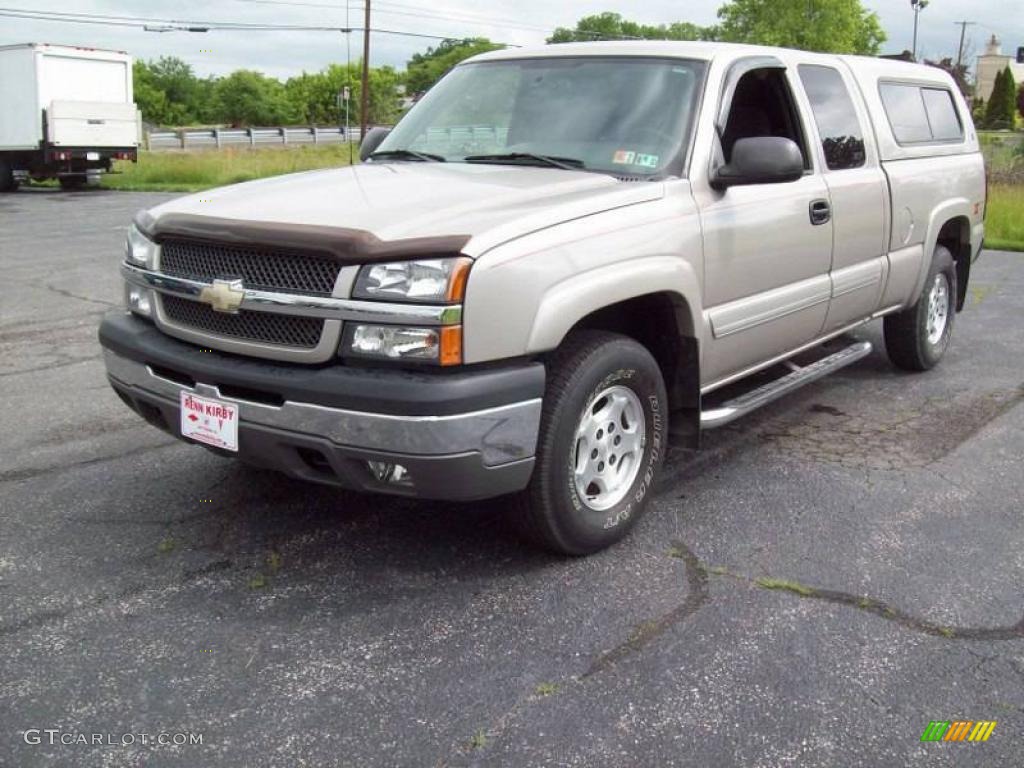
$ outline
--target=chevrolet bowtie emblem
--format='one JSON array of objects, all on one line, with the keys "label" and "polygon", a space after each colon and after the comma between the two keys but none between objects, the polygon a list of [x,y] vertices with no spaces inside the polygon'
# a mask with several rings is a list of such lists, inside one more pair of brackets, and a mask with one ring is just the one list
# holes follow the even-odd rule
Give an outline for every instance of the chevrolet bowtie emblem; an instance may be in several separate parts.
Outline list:
[{"label": "chevrolet bowtie emblem", "polygon": [[214,311],[229,313],[237,313],[245,295],[242,280],[238,279],[231,280],[215,279],[212,285],[204,287],[199,294],[199,301],[208,304]]}]

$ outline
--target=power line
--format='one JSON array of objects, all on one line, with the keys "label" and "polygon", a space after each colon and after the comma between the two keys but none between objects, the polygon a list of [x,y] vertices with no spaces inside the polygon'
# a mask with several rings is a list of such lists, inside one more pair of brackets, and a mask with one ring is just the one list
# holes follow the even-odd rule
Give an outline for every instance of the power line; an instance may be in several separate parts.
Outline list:
[{"label": "power line", "polygon": [[[375,1],[375,14],[394,15],[428,19],[434,19],[479,25],[494,26],[549,34],[553,31],[552,27],[522,23],[521,21],[462,12],[451,14],[429,12],[423,9],[396,3],[379,2]],[[236,2],[242,2],[263,5],[340,10],[341,6],[332,3],[312,2],[308,0],[232,0]],[[574,30],[574,34],[592,37],[604,37],[603,33],[580,30]],[[606,39],[627,40],[642,40],[647,38],[633,35],[620,35]],[[381,5],[409,10],[391,10],[379,8]]]},{"label": "power line", "polygon": [[[549,27],[532,24],[525,24],[517,20],[487,16],[462,12],[447,14],[427,11],[421,8],[394,3],[374,2],[374,10],[376,14],[403,16],[417,18],[446,20],[480,25],[499,26],[530,31],[549,32]],[[242,2],[261,5],[341,10],[342,6],[335,3],[311,2],[304,0],[232,0],[236,2]],[[403,10],[390,10],[393,8]]]},{"label": "power line", "polygon": [[[152,31],[186,31],[205,32],[212,31],[289,32],[365,32],[363,27],[229,22],[216,22],[119,16],[50,11],[39,11],[15,8],[0,8],[0,17],[53,22],[135,28]],[[372,33],[442,41],[465,38],[470,36],[439,35],[381,28],[373,28]],[[506,47],[520,47],[514,44],[498,42],[494,44]],[[154,29],[152,25],[168,25],[167,29]]]}]

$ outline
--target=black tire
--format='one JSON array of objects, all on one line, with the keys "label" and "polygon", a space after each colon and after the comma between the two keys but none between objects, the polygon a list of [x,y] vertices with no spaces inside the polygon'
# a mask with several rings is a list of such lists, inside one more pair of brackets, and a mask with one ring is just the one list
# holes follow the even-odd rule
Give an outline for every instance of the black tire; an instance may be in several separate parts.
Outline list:
[{"label": "black tire", "polygon": [[[915,305],[899,313],[887,316],[884,321],[884,338],[888,355],[893,364],[902,369],[910,371],[926,371],[934,367],[941,359],[949,346],[955,317],[958,291],[956,267],[951,252],[944,246],[938,245],[935,250],[922,293]],[[931,297],[937,280],[945,280],[945,320],[941,336],[930,339]]]},{"label": "black tire", "polygon": [[[645,347],[626,336],[601,331],[583,331],[569,336],[550,362],[534,471],[529,487],[515,499],[516,520],[523,533],[538,545],[560,554],[583,555],[599,551],[624,538],[644,512],[666,449],[668,429],[668,404],[665,386],[658,364]],[[575,473],[578,445],[576,432],[585,417],[595,424],[594,407],[600,415],[602,402],[611,407],[610,399],[597,397],[610,390],[618,393],[620,400],[631,403],[629,414],[644,413],[642,447],[618,459],[632,457],[619,481],[619,490],[604,497],[609,502],[625,489],[622,499],[605,509],[593,509],[578,490]],[[622,415],[618,435],[605,434],[603,440],[592,444],[601,449],[610,473],[615,461],[615,440],[630,439],[628,429],[639,430],[639,420]],[[590,449],[583,456],[592,456]]]},{"label": "black tire", "polygon": [[66,191],[71,191],[81,189],[86,183],[86,175],[74,175],[72,176],[60,176],[58,180],[61,188]]},{"label": "black tire", "polygon": [[9,161],[0,158],[0,193],[12,192],[16,191],[19,185],[13,175],[13,170]]}]

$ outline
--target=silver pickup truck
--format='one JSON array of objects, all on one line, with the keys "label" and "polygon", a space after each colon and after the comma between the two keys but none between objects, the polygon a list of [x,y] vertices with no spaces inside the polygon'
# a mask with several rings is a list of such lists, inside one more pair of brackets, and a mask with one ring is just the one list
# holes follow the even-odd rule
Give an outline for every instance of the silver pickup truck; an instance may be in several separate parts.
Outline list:
[{"label": "silver pickup truck", "polygon": [[377,128],[362,143],[362,164],[241,184],[179,199],[139,214],[130,230],[124,264],[126,311],[108,314],[99,330],[110,382],[126,404],[158,428],[221,453],[313,481],[368,491],[459,501],[512,495],[511,509],[528,535],[549,549],[573,554],[591,553],[623,537],[644,510],[666,451],[668,430],[696,446],[701,434],[870,353],[870,344],[842,334],[883,316],[886,348],[896,366],[918,372],[934,367],[945,351],[983,238],[986,175],[968,109],[951,78],[939,69],[892,61],[723,44],[631,42],[573,44],[487,53],[456,66],[390,132]]}]

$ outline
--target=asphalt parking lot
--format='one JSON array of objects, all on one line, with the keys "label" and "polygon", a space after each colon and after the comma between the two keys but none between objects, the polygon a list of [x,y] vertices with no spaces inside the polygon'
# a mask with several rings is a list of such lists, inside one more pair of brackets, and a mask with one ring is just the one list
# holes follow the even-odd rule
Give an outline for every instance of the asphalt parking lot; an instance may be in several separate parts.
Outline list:
[{"label": "asphalt parking lot", "polygon": [[[700,455],[676,448],[649,514],[625,544],[589,559],[561,560],[523,547],[503,520],[501,502],[462,506],[361,497],[246,468],[158,433],[123,406],[106,383],[95,334],[100,315],[121,303],[117,265],[131,213],[170,195],[35,190],[0,197],[0,266],[3,276],[0,357],[0,765],[9,766],[541,766],[1003,766],[1024,764],[1024,255],[984,252],[945,362],[929,375],[900,374],[886,361],[877,322],[857,334],[877,344],[871,357],[709,437]],[[102,745],[27,743],[32,728],[79,734],[201,733],[202,745]],[[931,720],[997,720],[986,743],[921,743],[920,736]]]}]

